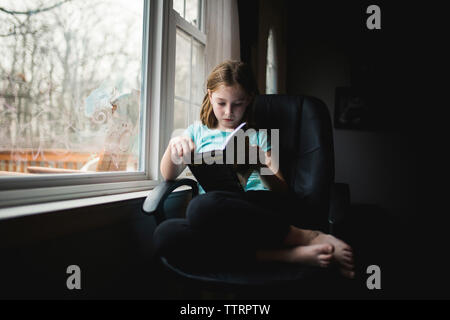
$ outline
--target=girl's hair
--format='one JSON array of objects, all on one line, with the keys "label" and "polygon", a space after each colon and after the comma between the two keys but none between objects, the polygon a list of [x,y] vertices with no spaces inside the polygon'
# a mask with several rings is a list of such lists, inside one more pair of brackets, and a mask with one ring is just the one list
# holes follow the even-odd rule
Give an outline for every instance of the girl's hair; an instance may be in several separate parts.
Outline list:
[{"label": "girl's hair", "polygon": [[[250,102],[247,107],[243,117],[242,122],[247,122],[247,127],[251,127],[252,120],[251,118],[254,100],[255,97],[258,93],[256,82],[250,67],[246,63],[239,61],[226,60],[214,68],[213,70],[207,79],[206,87],[213,92],[218,89],[221,85],[228,86],[240,85],[243,90],[251,97]],[[212,106],[207,92],[204,97],[200,114],[200,118],[203,125],[205,125],[209,128],[215,128],[219,122],[214,114]]]}]

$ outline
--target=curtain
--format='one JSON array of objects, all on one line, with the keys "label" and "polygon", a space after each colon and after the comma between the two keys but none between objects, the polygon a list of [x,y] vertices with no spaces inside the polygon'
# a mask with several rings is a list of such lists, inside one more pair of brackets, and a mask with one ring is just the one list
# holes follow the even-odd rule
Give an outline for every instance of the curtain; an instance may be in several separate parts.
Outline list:
[{"label": "curtain", "polygon": [[206,0],[206,22],[205,29],[207,36],[206,54],[207,58],[206,65],[208,76],[216,65],[227,59],[236,60],[240,60],[240,48],[239,21],[237,0]]}]

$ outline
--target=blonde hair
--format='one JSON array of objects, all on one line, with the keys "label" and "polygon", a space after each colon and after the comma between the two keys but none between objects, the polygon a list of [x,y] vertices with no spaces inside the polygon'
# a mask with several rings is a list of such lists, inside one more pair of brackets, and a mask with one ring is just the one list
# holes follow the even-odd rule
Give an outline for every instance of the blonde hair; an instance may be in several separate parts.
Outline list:
[{"label": "blonde hair", "polygon": [[[207,79],[206,88],[213,92],[217,90],[221,85],[230,86],[239,85],[251,98],[243,117],[242,121],[247,122],[247,126],[250,127],[252,122],[251,117],[254,99],[258,92],[256,82],[250,67],[246,63],[239,61],[226,60],[215,67]],[[201,123],[211,129],[217,127],[218,121],[214,114],[212,105],[209,98],[208,91],[203,100],[200,115]]]}]

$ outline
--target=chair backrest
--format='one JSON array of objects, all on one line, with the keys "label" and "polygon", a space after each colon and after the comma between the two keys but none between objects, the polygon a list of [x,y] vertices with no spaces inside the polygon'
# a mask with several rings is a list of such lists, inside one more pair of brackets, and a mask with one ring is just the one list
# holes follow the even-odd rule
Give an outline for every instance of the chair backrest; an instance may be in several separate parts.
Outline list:
[{"label": "chair backrest", "polygon": [[[261,95],[256,97],[253,119],[258,128],[279,129],[280,155],[280,169],[291,189],[300,200],[301,207],[298,211],[298,219],[311,228],[327,230],[331,184],[334,182],[334,155],[333,136],[330,116],[326,104],[317,98],[305,96],[271,95]],[[306,211],[310,217],[304,217]]]}]

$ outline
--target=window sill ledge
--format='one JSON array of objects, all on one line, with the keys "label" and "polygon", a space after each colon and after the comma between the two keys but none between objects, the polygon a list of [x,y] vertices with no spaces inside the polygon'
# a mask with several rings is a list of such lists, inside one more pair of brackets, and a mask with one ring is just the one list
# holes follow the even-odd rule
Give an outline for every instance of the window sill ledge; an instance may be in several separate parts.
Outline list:
[{"label": "window sill ledge", "polygon": [[[25,205],[21,205],[12,207],[0,208],[0,221],[3,220],[39,214],[85,207],[117,202],[128,200],[143,198],[146,198],[152,190],[151,189],[143,191],[132,192],[101,196],[77,199],[56,201]],[[182,186],[172,191],[175,193],[190,190],[190,187]]]},{"label": "window sill ledge", "polygon": [[84,207],[116,202],[140,198],[145,198],[151,190],[145,191],[133,192],[102,196],[78,199],[57,201],[11,207],[7,208],[0,208],[0,221],[2,220],[38,214]]}]

